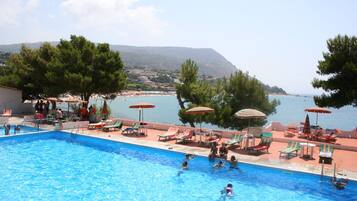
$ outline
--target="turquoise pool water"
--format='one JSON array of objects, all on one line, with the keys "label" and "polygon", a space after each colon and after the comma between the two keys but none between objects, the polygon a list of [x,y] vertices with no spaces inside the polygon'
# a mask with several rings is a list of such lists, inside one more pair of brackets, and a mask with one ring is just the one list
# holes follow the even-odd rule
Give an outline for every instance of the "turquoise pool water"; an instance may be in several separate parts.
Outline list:
[{"label": "turquoise pool water", "polygon": [[[167,151],[115,142],[93,138],[56,132],[48,132],[35,135],[24,135],[4,138],[0,138],[0,159],[1,163],[0,174],[0,200],[125,200],[186,201],[191,200],[195,201],[238,200],[252,201],[287,200],[295,201],[330,200],[357,200],[357,182],[350,182],[345,190],[336,190],[330,183],[330,179],[326,177],[321,179],[320,176],[281,170],[240,163],[239,170],[230,170],[226,167],[221,170],[213,171],[211,167],[212,163],[204,157],[196,157],[189,162],[189,169],[178,176],[179,167],[184,157],[181,153]],[[230,198],[222,197],[220,192],[230,180],[234,186],[234,197]]]},{"label": "turquoise pool water", "polygon": [[[19,131],[15,131],[15,126],[17,125],[11,125],[10,133],[11,135],[14,134],[20,134],[24,133],[35,132],[39,130],[36,128],[31,127],[22,125],[19,125],[20,129]],[[0,125],[0,136],[5,135],[5,130],[3,126],[4,125]]]}]

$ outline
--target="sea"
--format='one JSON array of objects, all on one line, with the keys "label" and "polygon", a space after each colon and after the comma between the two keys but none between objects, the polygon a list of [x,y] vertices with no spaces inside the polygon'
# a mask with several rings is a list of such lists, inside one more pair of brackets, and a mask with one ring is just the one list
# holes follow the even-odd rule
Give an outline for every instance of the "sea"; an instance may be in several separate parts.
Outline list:
[{"label": "sea", "polygon": [[[170,124],[183,125],[178,116],[179,106],[175,95],[145,95],[143,96],[119,96],[112,100],[107,102],[111,109],[112,116],[116,117],[132,119],[138,119],[138,115],[139,113],[137,109],[130,109],[129,106],[138,102],[146,102],[154,104],[156,108],[148,109],[144,109],[144,120],[151,122],[169,123]],[[276,109],[276,113],[272,114],[267,117],[267,124],[274,122],[280,122],[285,125],[292,124],[292,123],[297,124],[304,121],[307,114],[309,115],[311,124],[316,124],[316,113],[308,113],[304,111],[307,108],[316,106],[312,96],[277,95],[270,95],[268,99],[272,100],[274,99],[279,100],[280,104]],[[357,129],[357,108],[350,106],[346,106],[339,109],[328,108],[333,112],[329,114],[318,114],[318,125],[324,128],[348,130]],[[99,98],[91,98],[91,103],[98,106],[102,105],[103,100]],[[218,129],[216,125],[202,124],[203,127]]]}]

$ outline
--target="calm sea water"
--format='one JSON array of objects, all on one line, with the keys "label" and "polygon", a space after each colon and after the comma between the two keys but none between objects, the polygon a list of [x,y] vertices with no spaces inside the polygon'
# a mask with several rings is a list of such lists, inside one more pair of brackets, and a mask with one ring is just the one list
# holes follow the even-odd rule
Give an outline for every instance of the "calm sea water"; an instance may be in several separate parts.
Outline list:
[{"label": "calm sea water", "polygon": [[[329,178],[316,175],[294,172],[239,163],[239,169],[229,170],[228,165],[221,169],[214,171],[212,167],[213,163],[208,161],[206,157],[197,157],[189,161],[189,170],[180,173],[180,165],[184,158],[183,154],[169,151],[120,143],[81,136],[74,136],[57,132],[53,132],[46,134],[30,136],[19,136],[20,140],[13,138],[8,142],[0,141],[0,159],[2,166],[0,170],[0,200],[131,200],[144,201],[148,200],[163,201],[217,201],[221,200],[270,201],[287,200],[324,201],[357,200],[357,183],[350,181],[345,190],[340,191],[335,189],[331,183]],[[231,199],[221,195],[221,190],[230,181],[234,187],[234,195]],[[38,139],[29,139],[34,137]]]},{"label": "calm sea water", "polygon": [[[144,109],[144,120],[154,122],[158,122],[176,124],[182,124],[179,119],[178,115],[179,107],[175,96],[137,96],[135,97],[117,97],[115,100],[108,102],[112,110],[112,114],[114,117],[118,117],[134,119],[138,119],[138,110],[130,109],[129,105],[139,102],[147,102],[155,104],[157,106],[152,109]],[[277,111],[275,114],[268,116],[268,122],[277,121],[286,124],[303,122],[307,113],[303,111],[306,108],[315,106],[314,102],[312,97],[298,96],[270,96],[270,99],[275,99],[279,100],[281,104],[277,107]],[[357,108],[349,106],[338,109],[329,108],[333,111],[331,114],[319,114],[318,124],[325,128],[339,128],[345,130],[350,130],[357,127]],[[315,124],[316,114],[313,113],[309,114],[311,123]],[[101,106],[102,101],[98,99],[95,99],[91,101]],[[214,128],[216,126],[209,125],[203,125],[207,127]]]}]

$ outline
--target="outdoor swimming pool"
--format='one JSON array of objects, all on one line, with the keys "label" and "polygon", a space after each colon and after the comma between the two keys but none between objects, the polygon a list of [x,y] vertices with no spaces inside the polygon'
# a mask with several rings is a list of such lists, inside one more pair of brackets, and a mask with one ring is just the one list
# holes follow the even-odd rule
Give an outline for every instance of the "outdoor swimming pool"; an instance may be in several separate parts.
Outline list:
[{"label": "outdoor swimming pool", "polygon": [[[19,125],[20,129],[19,131],[15,131],[15,126],[17,125],[11,125],[10,134],[17,134],[24,133],[35,132],[39,130],[36,128],[31,127],[22,125]],[[5,135],[5,130],[3,126],[4,125],[0,125],[0,136]]]},{"label": "outdoor swimming pool", "polygon": [[0,159],[1,163],[0,174],[0,200],[138,200],[173,201],[224,200],[220,192],[230,180],[234,186],[234,197],[225,200],[266,200],[302,200],[306,201],[317,200],[357,200],[357,182],[350,182],[345,190],[339,191],[332,187],[329,178],[316,175],[287,171],[240,163],[240,169],[228,171],[228,167],[218,171],[212,171],[212,164],[204,157],[196,157],[190,161],[190,169],[178,176],[179,168],[184,156],[179,153],[99,139],[53,131],[36,134],[22,135],[0,138]]}]

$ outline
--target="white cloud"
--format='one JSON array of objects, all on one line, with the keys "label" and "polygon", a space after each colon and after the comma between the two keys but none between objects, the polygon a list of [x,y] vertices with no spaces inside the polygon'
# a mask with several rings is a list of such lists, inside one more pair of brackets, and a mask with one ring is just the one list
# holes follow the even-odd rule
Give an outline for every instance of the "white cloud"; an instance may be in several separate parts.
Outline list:
[{"label": "white cloud", "polygon": [[161,35],[166,24],[166,23],[157,17],[159,10],[152,6],[146,6],[138,5],[138,0],[63,0],[61,7],[65,12],[75,19],[77,27],[84,29],[99,29],[110,30],[117,29],[118,32],[128,31],[128,33],[135,31],[143,31],[154,36]]},{"label": "white cloud", "polygon": [[27,10],[31,10],[37,8],[39,6],[40,0],[29,0],[25,3],[25,7]]},{"label": "white cloud", "polygon": [[0,0],[0,26],[16,25],[20,23],[21,19],[19,17],[22,13],[27,12],[29,12],[36,8],[39,4],[40,0],[27,0],[29,1],[23,0]]}]

